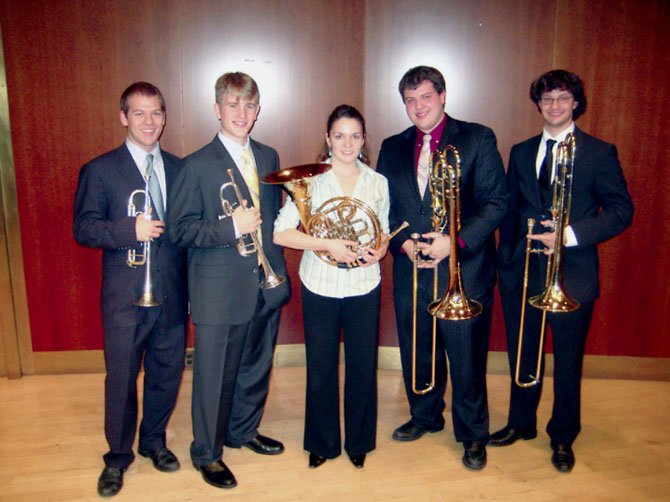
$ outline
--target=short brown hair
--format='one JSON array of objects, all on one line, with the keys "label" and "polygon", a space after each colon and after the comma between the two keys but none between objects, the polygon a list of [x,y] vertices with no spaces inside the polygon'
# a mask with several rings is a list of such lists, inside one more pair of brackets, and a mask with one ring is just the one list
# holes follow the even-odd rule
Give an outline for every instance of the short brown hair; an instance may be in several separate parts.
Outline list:
[{"label": "short brown hair", "polygon": [[120,100],[120,108],[124,115],[127,115],[129,108],[129,100],[133,95],[152,96],[158,96],[161,105],[161,109],[164,113],[166,109],[164,98],[160,90],[155,86],[147,82],[135,82],[128,87],[122,94]]},{"label": "short brown hair", "polygon": [[215,95],[216,103],[221,104],[222,96],[232,91],[237,93],[242,96],[252,100],[259,101],[260,96],[257,84],[253,78],[246,74],[241,72],[228,72],[218,78],[215,85]]}]

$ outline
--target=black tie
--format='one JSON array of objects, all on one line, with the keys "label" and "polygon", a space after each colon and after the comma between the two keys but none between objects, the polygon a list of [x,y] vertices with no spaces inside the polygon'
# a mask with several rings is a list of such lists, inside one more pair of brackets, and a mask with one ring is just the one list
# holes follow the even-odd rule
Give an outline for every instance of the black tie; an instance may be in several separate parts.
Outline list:
[{"label": "black tie", "polygon": [[541,197],[544,204],[548,204],[551,196],[551,175],[553,163],[553,147],[557,142],[551,138],[546,141],[546,153],[541,166],[538,180],[540,188]]}]

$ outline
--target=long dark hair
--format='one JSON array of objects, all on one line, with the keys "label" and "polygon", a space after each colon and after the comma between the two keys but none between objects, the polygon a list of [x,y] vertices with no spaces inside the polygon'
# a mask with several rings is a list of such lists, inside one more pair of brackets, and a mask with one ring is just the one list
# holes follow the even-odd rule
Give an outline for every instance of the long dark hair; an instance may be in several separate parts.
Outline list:
[{"label": "long dark hair", "polygon": [[[361,126],[364,138],[366,138],[366,131],[365,120],[361,113],[354,107],[346,104],[343,104],[336,107],[330,115],[327,122],[327,132],[329,136],[334,123],[341,118],[348,118],[357,120]],[[325,140],[321,150],[321,151],[317,157],[317,162],[322,162],[329,158],[329,148],[327,143]],[[366,140],[361,150],[360,160],[367,165],[369,164],[369,160],[367,150],[367,140]]]}]

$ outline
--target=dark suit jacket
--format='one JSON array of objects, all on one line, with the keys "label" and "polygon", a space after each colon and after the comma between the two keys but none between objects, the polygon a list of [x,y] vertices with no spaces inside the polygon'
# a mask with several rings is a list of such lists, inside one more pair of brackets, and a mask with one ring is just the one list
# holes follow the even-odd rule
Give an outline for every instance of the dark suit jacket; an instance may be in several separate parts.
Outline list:
[{"label": "dark suit jacket", "polygon": [[[127,216],[128,199],[132,191],[145,188],[145,182],[125,144],[94,159],[83,166],[80,172],[74,207],[74,235],[77,242],[85,246],[103,249],[103,275],[101,301],[103,324],[106,328],[137,325],[142,309],[132,304],[142,296],[145,272],[144,267],[131,268],[126,263],[128,250],[134,247],[142,253],[142,246],[136,239],[135,218]],[[170,243],[164,234],[152,242],[152,279],[154,296],[162,305],[162,319],[169,325],[185,324],[187,316],[186,252]],[[181,165],[181,159],[161,149],[168,189],[173,184]],[[140,209],[144,204],[143,199],[138,198],[141,202]]]},{"label": "dark suit jacket", "polygon": [[[599,296],[598,260],[597,245],[623,231],[632,222],[633,206],[617,155],[616,147],[587,134],[575,127],[576,151],[573,172],[570,224],[578,241],[577,247],[565,247],[563,254],[563,283],[568,295],[580,302],[593,301]],[[523,275],[527,227],[527,218],[536,218],[547,209],[541,205],[535,165],[541,134],[514,146],[511,151],[507,177],[510,201],[508,214],[500,228],[500,241],[498,253],[498,263],[501,287],[509,289],[518,286]]]},{"label": "dark suit jacket", "polygon": [[[258,297],[260,271],[256,254],[244,257],[237,250],[232,217],[218,219],[221,214],[220,189],[223,184],[231,182],[226,169],[233,169],[235,179],[244,198],[252,205],[252,200],[243,177],[219,138],[215,136],[212,142],[185,158],[185,165],[170,193],[169,236],[173,243],[188,249],[189,288],[192,320],[197,324],[218,325],[239,325],[247,322],[253,317]],[[275,273],[287,277],[282,248],[272,243],[273,224],[281,206],[281,187],[260,183],[263,249]],[[275,150],[251,139],[251,146],[256,162],[259,179],[279,168],[279,158]],[[281,285],[262,292],[269,308],[277,308],[287,301],[290,295],[290,288],[288,279]],[[232,190],[225,190],[226,198],[235,203]]]},{"label": "dark suit jacket", "polygon": [[[448,117],[439,146],[440,150],[451,143],[459,150],[462,170],[461,189],[461,230],[459,235],[467,247],[460,250],[460,257],[464,287],[469,296],[481,298],[483,294],[488,301],[495,279],[494,259],[495,255],[494,232],[506,212],[507,196],[504,180],[504,171],[493,132],[485,126],[465,122]],[[416,134],[416,127],[411,127],[401,133],[386,139],[382,144],[377,170],[388,179],[391,197],[390,228],[397,228],[405,219],[410,225],[391,241],[390,249],[394,257],[394,286],[406,289],[411,282],[411,262],[400,250],[402,244],[413,232],[426,233],[432,231],[431,214],[431,197],[428,189],[421,200],[417,181],[414,155]],[[448,279],[448,259],[440,262],[441,294],[444,290]]]}]

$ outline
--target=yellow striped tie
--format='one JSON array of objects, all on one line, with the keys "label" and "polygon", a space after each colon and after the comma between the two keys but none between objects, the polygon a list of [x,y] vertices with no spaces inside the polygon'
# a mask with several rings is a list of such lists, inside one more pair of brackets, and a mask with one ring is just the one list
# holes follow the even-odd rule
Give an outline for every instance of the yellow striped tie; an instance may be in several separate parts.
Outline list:
[{"label": "yellow striped tie", "polygon": [[260,210],[260,202],[259,191],[260,189],[259,180],[255,163],[252,153],[248,148],[245,148],[242,153],[242,159],[244,163],[244,167],[241,172],[250,192],[254,206]]}]

